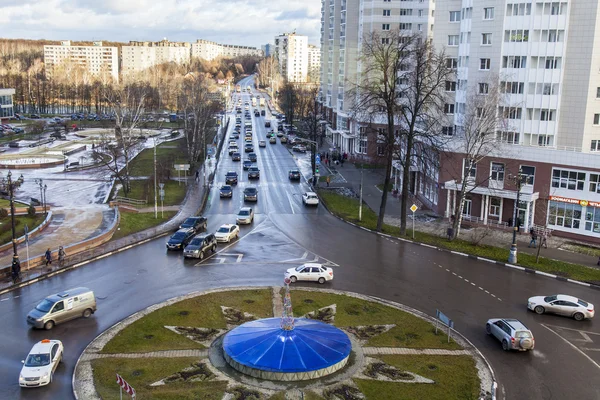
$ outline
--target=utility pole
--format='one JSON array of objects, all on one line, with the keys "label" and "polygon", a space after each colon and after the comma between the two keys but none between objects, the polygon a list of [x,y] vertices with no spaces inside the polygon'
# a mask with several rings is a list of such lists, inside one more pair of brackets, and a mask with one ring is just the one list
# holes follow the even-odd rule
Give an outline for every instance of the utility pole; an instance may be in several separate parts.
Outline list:
[{"label": "utility pole", "polygon": [[156,164],[157,166],[156,153],[156,147],[157,145],[155,137],[154,140],[154,149],[153,153],[154,157],[154,197],[155,203],[154,207],[155,211],[155,219],[159,218],[158,217],[157,212],[158,212],[157,205],[157,171]]},{"label": "utility pole", "polygon": [[518,215],[521,187],[523,182],[522,181],[522,170],[519,166],[518,174],[515,176],[510,175],[509,178],[515,180],[517,188],[517,192],[516,199],[513,216],[513,231],[512,242],[508,258],[508,262],[512,264],[517,264],[517,244],[516,239],[517,231],[519,230]]},{"label": "utility pole", "polygon": [[361,176],[359,194],[359,222],[362,221],[362,213],[363,193],[363,163],[361,163]]}]

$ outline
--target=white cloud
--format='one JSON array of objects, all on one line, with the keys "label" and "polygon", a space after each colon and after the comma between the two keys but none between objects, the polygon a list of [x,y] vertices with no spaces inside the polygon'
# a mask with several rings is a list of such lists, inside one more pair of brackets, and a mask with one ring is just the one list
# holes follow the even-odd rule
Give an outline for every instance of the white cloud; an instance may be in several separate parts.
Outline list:
[{"label": "white cloud", "polygon": [[275,35],[295,29],[297,33],[309,36],[309,43],[318,44],[320,27],[320,0],[287,1],[247,0],[94,0],[1,0],[0,5],[0,25],[11,28],[2,30],[4,37],[14,38],[64,40],[107,40],[125,42],[132,40],[157,41],[165,37],[171,40],[193,42],[197,39],[207,39],[222,43],[258,46],[272,41]]}]

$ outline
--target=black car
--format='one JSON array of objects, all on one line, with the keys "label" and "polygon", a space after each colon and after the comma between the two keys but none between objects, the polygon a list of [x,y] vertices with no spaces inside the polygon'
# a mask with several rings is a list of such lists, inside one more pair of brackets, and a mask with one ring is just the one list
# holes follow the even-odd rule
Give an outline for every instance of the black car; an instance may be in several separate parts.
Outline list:
[{"label": "black car", "polygon": [[257,157],[256,153],[249,153],[248,155],[248,159],[252,162],[257,162]]},{"label": "black car", "polygon": [[179,227],[181,229],[191,229],[196,233],[201,230],[206,230],[207,226],[207,218],[198,216],[199,217],[190,217],[185,220]]},{"label": "black car", "polygon": [[261,116],[265,116],[266,114],[265,110],[261,110],[261,114],[260,112]]},{"label": "black car", "polygon": [[39,119],[40,117],[40,115],[36,114],[32,114],[28,117],[31,119]]},{"label": "black car", "polygon": [[238,182],[238,176],[237,172],[233,171],[230,171],[226,173],[226,175],[225,180],[226,184],[237,184]]},{"label": "black car", "polygon": [[167,250],[182,250],[191,240],[194,237],[195,233],[192,229],[181,229],[174,233],[170,238],[166,244]]},{"label": "black car", "polygon": [[278,127],[278,131],[283,131],[283,125],[279,124]]},{"label": "black car", "polygon": [[256,188],[254,187],[248,187],[244,189],[244,201],[257,201],[258,196],[258,192]]},{"label": "black car", "polygon": [[258,167],[250,167],[248,170],[248,179],[259,179],[260,177],[260,171]]},{"label": "black car", "polygon": [[234,152],[232,155],[232,161],[241,161],[241,154],[238,152]]},{"label": "black car", "polygon": [[252,162],[249,160],[245,160],[243,163],[243,168],[244,170],[248,170],[252,165]]},{"label": "black car", "polygon": [[233,193],[233,190],[231,186],[229,185],[223,185],[220,189],[219,194],[220,192],[220,197],[227,197],[231,198]]},{"label": "black car", "polygon": [[250,153],[254,151],[253,145],[251,144],[246,144],[244,150],[246,152]]},{"label": "black car", "polygon": [[288,175],[289,179],[290,180],[299,180],[301,179],[301,175],[299,170],[297,169],[292,169],[291,171],[290,169]]},{"label": "black car", "polygon": [[271,123],[270,121],[266,121],[265,123],[265,127],[267,127],[267,128],[271,127]]}]

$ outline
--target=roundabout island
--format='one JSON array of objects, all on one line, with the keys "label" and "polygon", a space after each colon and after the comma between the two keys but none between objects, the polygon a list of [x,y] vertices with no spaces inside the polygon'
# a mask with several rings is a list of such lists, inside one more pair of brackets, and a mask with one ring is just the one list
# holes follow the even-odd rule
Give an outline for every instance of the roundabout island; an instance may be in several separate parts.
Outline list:
[{"label": "roundabout island", "polygon": [[119,398],[119,386],[114,382],[117,373],[137,391],[137,398],[218,399],[306,399],[347,400],[364,399],[477,399],[490,397],[492,373],[477,351],[456,332],[449,339],[441,330],[437,330],[432,319],[405,306],[353,293],[303,288],[289,290],[289,283],[282,287],[250,287],[219,289],[189,294],[152,306],[129,317],[110,328],[90,343],[78,360],[73,379],[74,392],[78,399],[100,399]]}]

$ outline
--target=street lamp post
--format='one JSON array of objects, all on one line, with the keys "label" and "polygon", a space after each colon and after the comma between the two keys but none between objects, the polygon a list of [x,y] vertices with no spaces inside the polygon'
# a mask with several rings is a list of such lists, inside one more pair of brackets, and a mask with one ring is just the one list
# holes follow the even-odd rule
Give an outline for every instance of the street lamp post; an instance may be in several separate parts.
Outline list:
[{"label": "street lamp post", "polygon": [[13,271],[20,271],[20,264],[17,250],[16,231],[15,215],[14,198],[14,190],[21,186],[24,181],[22,174],[17,180],[12,180],[12,173],[10,169],[4,182],[4,187],[8,190],[10,202],[11,218],[12,241],[13,249],[13,256],[12,267]]},{"label": "street lamp post", "polygon": [[516,238],[517,232],[519,228],[518,219],[518,211],[519,207],[520,195],[522,183],[522,177],[523,177],[521,168],[519,168],[517,176],[509,175],[509,178],[515,181],[517,188],[517,193],[515,207],[513,215],[513,231],[512,242],[508,258],[508,262],[512,264],[517,264],[517,243]]}]

